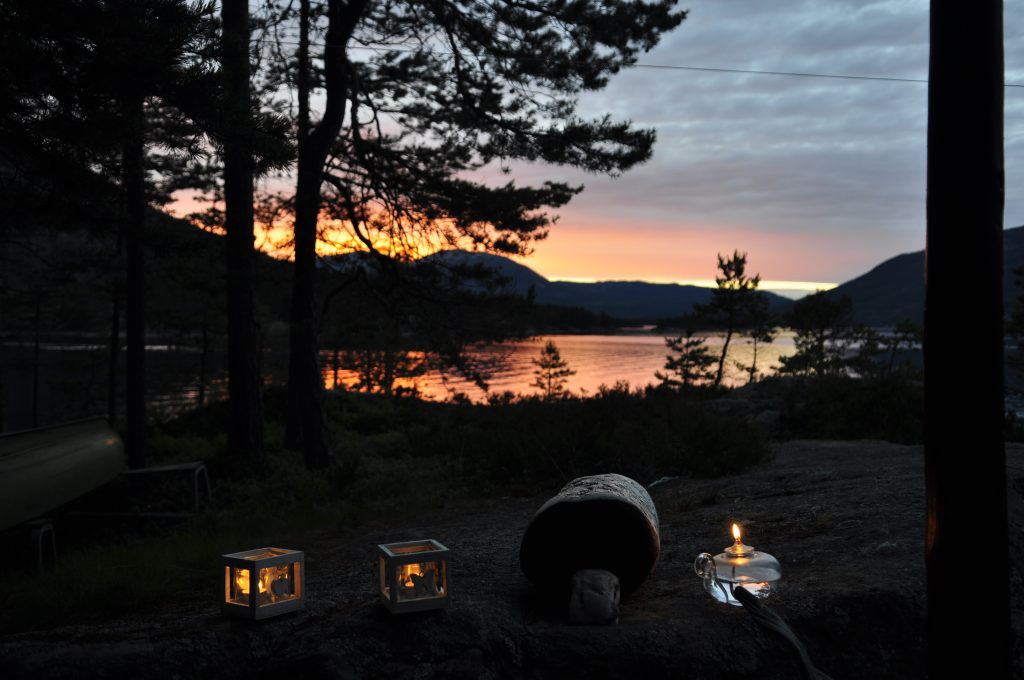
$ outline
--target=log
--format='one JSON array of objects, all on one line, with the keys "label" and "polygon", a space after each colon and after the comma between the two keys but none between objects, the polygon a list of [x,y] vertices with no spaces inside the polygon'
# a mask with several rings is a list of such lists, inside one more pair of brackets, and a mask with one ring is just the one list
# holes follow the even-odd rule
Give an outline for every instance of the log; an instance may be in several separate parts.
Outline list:
[{"label": "log", "polygon": [[520,565],[527,578],[539,588],[557,591],[569,591],[575,573],[584,569],[603,569],[618,577],[622,594],[628,594],[638,588],[654,570],[660,554],[660,536],[657,512],[652,499],[643,486],[631,479],[617,474],[603,474],[578,478],[571,481],[555,496],[542,505],[528,525],[520,545]]}]

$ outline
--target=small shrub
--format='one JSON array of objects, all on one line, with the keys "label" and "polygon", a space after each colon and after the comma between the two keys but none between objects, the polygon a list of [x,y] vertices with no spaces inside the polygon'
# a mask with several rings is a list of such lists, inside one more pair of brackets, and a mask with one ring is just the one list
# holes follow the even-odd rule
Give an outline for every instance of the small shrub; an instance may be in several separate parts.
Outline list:
[{"label": "small shrub", "polygon": [[920,382],[904,376],[895,375],[866,378],[855,378],[837,375],[778,382],[785,406],[782,438],[858,439],[878,439],[900,443],[921,443],[923,439],[923,394]]}]

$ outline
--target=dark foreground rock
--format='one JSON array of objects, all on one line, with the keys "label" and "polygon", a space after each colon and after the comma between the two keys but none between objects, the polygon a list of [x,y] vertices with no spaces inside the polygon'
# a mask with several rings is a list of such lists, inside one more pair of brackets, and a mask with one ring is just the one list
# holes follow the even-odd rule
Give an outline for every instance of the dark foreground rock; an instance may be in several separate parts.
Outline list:
[{"label": "dark foreground rock", "polygon": [[[923,458],[920,448],[873,442],[791,442],[779,447],[774,460],[738,476],[714,480],[669,480],[650,489],[661,519],[662,557],[653,576],[622,603],[618,626],[573,626],[568,623],[568,603],[543,601],[520,572],[517,555],[524,527],[544,499],[496,499],[482,506],[444,509],[405,524],[309,538],[306,545],[309,602],[305,611],[254,624],[222,618],[216,601],[217,575],[211,573],[211,586],[189,605],[173,604],[120,620],[0,637],[0,678],[140,677],[147,678],[234,677],[415,678],[797,678],[797,665],[777,640],[757,630],[744,610],[713,603],[692,571],[693,558],[702,551],[717,552],[729,543],[729,523],[741,523],[745,542],[775,554],[783,566],[783,582],[768,602],[804,641],[817,666],[834,678],[924,678],[924,517]],[[453,550],[450,579],[453,604],[447,611],[391,616],[376,600],[376,543],[433,537]],[[1010,522],[1016,677],[1024,677],[1024,591],[1020,566],[1024,561],[1024,447],[1010,447]]]}]

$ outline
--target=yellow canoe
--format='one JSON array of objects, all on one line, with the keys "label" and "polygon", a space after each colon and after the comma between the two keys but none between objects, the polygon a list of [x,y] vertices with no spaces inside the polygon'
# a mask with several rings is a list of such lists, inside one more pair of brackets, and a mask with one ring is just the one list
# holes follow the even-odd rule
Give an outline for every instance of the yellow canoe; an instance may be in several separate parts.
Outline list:
[{"label": "yellow canoe", "polygon": [[94,418],[49,427],[0,435],[0,531],[44,514],[114,479],[125,467],[124,448],[121,439],[104,418]]}]

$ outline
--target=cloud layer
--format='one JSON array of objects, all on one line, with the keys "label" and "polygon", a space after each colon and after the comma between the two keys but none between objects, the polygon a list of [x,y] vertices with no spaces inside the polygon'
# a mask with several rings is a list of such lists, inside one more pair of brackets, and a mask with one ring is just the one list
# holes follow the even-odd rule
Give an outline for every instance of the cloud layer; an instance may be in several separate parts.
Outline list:
[{"label": "cloud layer", "polygon": [[[924,248],[927,84],[866,81],[634,68],[617,75],[606,90],[584,95],[580,109],[592,117],[608,113],[657,130],[658,140],[653,160],[615,180],[546,168],[529,168],[516,173],[525,182],[545,177],[583,181],[588,189],[561,212],[561,220],[527,263],[546,275],[606,278],[705,278],[713,273],[715,252],[748,250],[752,267],[771,279],[842,281],[857,275],[892,255]],[[647,64],[914,78],[927,78],[928,42],[928,3],[921,0],[775,0],[691,0],[689,19],[639,62]],[[1024,223],[1024,88],[1006,89],[1006,227]],[[1024,83],[1024,19],[1009,2],[1005,19],[1007,82]]]}]

